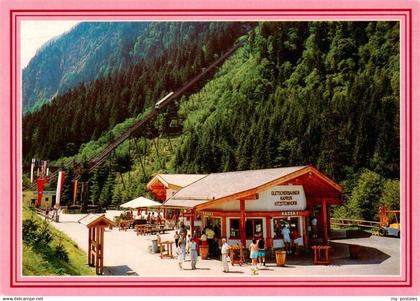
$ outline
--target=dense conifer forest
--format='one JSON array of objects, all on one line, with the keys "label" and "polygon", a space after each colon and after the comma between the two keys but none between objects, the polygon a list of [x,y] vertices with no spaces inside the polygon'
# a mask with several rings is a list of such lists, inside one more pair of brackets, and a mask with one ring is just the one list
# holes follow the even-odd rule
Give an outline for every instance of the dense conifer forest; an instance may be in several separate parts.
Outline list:
[{"label": "dense conifer forest", "polygon": [[[222,23],[188,31],[187,38],[175,38],[179,29],[166,25],[174,41],[165,43],[172,45],[157,55],[140,57],[141,62],[120,72],[114,72],[91,83],[86,83],[56,98],[36,112],[28,114],[23,119],[23,145],[25,161],[34,156],[54,160],[57,167],[74,159],[81,161],[89,157],[135,120],[127,117],[142,118],[142,113],[161,97],[175,89],[239,39],[245,42],[206,84],[197,88],[195,93],[182,97],[177,117],[169,117],[183,124],[182,129],[174,136],[168,136],[170,126],[168,114],[163,114],[155,121],[153,134],[127,141],[117,149],[117,153],[91,176],[89,200],[93,203],[105,206],[121,203],[144,193],[145,184],[155,172],[203,173],[312,164],[344,186],[345,205],[336,209],[334,215],[373,220],[377,218],[377,209],[380,204],[396,209],[399,205],[399,160],[400,156],[399,135],[399,24],[395,22],[262,22],[251,29],[249,24]],[[70,201],[71,193],[69,176],[65,198]],[[189,38],[193,33],[205,31],[199,38]],[[156,28],[155,37],[161,32]]]},{"label": "dense conifer forest", "polygon": [[55,97],[52,101],[36,111],[25,115],[23,121],[23,133],[24,161],[29,162],[30,158],[36,155],[43,158],[55,159],[77,153],[81,144],[99,138],[102,133],[113,128],[117,124],[128,118],[136,116],[169,92],[179,88],[226,50],[231,47],[237,38],[251,28],[249,23],[188,23],[154,23],[150,25],[133,48],[133,54],[137,59],[137,63],[122,69],[123,71],[106,72],[107,75],[89,83],[82,83],[62,95]]}]

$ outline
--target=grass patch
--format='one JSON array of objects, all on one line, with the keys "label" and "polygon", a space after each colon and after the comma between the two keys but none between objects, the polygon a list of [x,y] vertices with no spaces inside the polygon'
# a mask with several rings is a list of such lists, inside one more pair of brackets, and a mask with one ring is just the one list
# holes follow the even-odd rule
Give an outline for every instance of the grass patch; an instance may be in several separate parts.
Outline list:
[{"label": "grass patch", "polygon": [[95,275],[94,269],[87,265],[87,256],[67,235],[46,223],[43,219],[38,216],[27,206],[23,206],[23,223],[28,225],[24,230],[22,247],[23,251],[22,264],[23,275],[28,276],[50,276],[61,275],[82,276]]}]

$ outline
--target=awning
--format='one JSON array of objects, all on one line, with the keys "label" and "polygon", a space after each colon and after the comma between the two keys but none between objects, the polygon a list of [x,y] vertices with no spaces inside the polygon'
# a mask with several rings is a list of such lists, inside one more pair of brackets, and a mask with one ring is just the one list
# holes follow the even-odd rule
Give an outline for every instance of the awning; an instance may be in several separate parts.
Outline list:
[{"label": "awning", "polygon": [[135,199],[121,205],[120,206],[120,207],[125,208],[130,208],[134,209],[139,208],[145,208],[158,207],[162,206],[162,204],[158,202],[142,197],[140,197]]}]

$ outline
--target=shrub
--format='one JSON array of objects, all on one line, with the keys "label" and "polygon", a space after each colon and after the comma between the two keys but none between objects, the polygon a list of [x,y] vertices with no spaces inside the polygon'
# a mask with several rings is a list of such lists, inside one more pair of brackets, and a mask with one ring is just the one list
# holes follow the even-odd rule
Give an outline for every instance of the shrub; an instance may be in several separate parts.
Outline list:
[{"label": "shrub", "polygon": [[69,261],[69,257],[68,253],[62,243],[62,237],[60,237],[59,240],[58,244],[55,248],[54,250],[54,254],[56,257],[57,258],[64,261],[68,263]]},{"label": "shrub", "polygon": [[35,246],[47,246],[51,242],[53,237],[52,236],[50,231],[48,228],[48,223],[46,222],[44,222],[41,228],[36,232],[37,234],[37,236],[34,243],[35,243]]},{"label": "shrub", "polygon": [[22,222],[22,236],[23,240],[29,244],[34,244],[37,238],[37,234],[39,227],[39,226],[34,219],[30,218],[32,219],[27,219]]}]

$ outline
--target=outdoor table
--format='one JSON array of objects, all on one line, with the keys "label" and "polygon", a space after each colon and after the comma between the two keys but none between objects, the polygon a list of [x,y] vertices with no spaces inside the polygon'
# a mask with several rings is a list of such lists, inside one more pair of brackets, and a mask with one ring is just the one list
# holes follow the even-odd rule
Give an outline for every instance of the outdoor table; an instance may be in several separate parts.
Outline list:
[{"label": "outdoor table", "polygon": [[[161,241],[159,242],[160,250],[160,256],[163,260],[163,257],[166,257],[173,258],[172,245],[173,247],[174,241]],[[163,251],[164,249],[166,250],[165,251]],[[165,249],[165,245],[166,247],[166,249]]]},{"label": "outdoor table", "polygon": [[312,246],[314,253],[313,263],[316,264],[326,264],[326,265],[330,264],[329,252],[331,248],[330,246],[326,245],[314,245],[316,246]]},{"label": "outdoor table", "polygon": [[151,234],[152,233],[153,225],[149,224],[143,225],[144,228],[142,229],[144,229],[143,233],[144,235],[149,234]]},{"label": "outdoor table", "polygon": [[140,225],[146,224],[146,220],[145,219],[137,218],[138,219],[134,219],[133,222],[133,223],[135,226]]},{"label": "outdoor table", "polygon": [[148,225],[142,224],[138,225],[136,225],[136,231],[137,235],[145,235],[148,227],[146,226]]},{"label": "outdoor table", "polygon": [[246,262],[245,261],[244,254],[243,250],[244,248],[240,246],[230,246],[229,249],[229,256],[231,261],[232,267],[234,264],[238,264],[241,265]]},{"label": "outdoor table", "polygon": [[167,230],[168,231],[171,229],[166,229],[164,225],[151,225],[150,231],[148,231],[152,234],[159,233],[165,234]]}]

